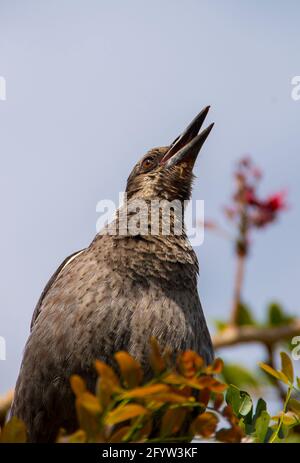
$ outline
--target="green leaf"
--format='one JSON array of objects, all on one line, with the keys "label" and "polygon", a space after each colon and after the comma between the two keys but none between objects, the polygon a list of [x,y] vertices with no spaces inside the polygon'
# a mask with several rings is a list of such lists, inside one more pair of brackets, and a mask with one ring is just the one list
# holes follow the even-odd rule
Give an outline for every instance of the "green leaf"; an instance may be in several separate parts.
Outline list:
[{"label": "green leaf", "polygon": [[252,400],[249,394],[245,391],[239,390],[235,385],[230,385],[227,391],[226,396],[226,401],[232,408],[235,414],[239,417],[244,417],[250,413],[251,413],[253,406]]},{"label": "green leaf", "polygon": [[242,419],[245,430],[246,435],[255,435],[255,425],[257,420],[261,415],[263,411],[266,411],[266,403],[263,399],[259,398],[257,403],[256,406],[255,412],[252,417],[252,413],[249,413],[246,417]]},{"label": "green leaf", "polygon": [[284,374],[285,374],[290,382],[293,383],[294,379],[294,373],[293,366],[292,362],[290,358],[285,352],[281,352],[280,354],[281,358],[281,369]]},{"label": "green leaf", "polygon": [[262,410],[262,411],[256,420],[255,425],[255,432],[256,440],[259,442],[263,443],[266,441],[266,437],[268,432],[270,420],[270,416],[266,410]]},{"label": "green leaf", "polygon": [[252,325],[256,325],[256,322],[253,317],[250,309],[246,304],[242,303],[240,303],[238,307],[237,325],[239,326]]},{"label": "green leaf", "polygon": [[249,386],[258,387],[258,382],[254,375],[248,370],[240,365],[227,363],[224,366],[222,374],[225,383],[229,384],[233,384],[238,387]]},{"label": "green leaf", "polygon": [[228,322],[227,322],[220,320],[215,320],[215,322],[214,322],[217,329],[217,331],[221,332],[225,330],[228,326]]},{"label": "green leaf", "polygon": [[268,309],[267,324],[271,326],[276,326],[283,325],[289,323],[294,319],[290,316],[284,313],[282,306],[279,303],[273,302],[269,304]]},{"label": "green leaf", "polygon": [[259,418],[263,411],[267,411],[267,405],[264,399],[260,398],[259,399],[256,406],[255,413],[253,417],[253,418],[254,424],[258,418]]}]

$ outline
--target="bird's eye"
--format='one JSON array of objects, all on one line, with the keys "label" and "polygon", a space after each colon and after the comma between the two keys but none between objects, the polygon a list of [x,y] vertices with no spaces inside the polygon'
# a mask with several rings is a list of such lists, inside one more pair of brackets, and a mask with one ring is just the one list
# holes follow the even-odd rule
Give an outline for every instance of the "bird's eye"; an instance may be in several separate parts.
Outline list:
[{"label": "bird's eye", "polygon": [[153,157],[148,157],[144,159],[142,165],[144,171],[147,170],[149,170],[154,167],[155,164],[154,159]]}]

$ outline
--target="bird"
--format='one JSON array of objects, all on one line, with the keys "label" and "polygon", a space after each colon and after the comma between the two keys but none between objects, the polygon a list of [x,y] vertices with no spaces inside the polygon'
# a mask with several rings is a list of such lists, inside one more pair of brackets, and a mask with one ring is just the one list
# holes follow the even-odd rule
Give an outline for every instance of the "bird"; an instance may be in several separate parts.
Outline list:
[{"label": "bird", "polygon": [[[200,131],[210,107],[206,106],[169,146],[151,149],[136,163],[127,181],[124,203],[117,212],[115,218],[98,233],[88,247],[73,254],[64,260],[47,284],[40,297],[33,314],[29,336],[25,348],[15,391],[11,414],[23,420],[26,426],[29,442],[54,442],[60,429],[72,432],[78,428],[73,395],[69,380],[72,374],[79,374],[86,382],[89,389],[94,391],[97,377],[94,366],[95,359],[100,359],[112,365],[114,352],[126,351],[143,364],[146,375],[150,375],[149,356],[149,338],[155,337],[163,352],[167,350],[173,355],[186,350],[193,350],[203,357],[207,364],[212,362],[214,355],[211,339],[202,308],[197,287],[199,269],[197,257],[187,237],[181,208],[171,208],[170,233],[163,233],[164,214],[159,214],[158,233],[149,233],[150,225],[146,223],[146,229],[129,230],[129,222],[139,224],[150,215],[149,210],[142,215],[131,206],[137,202],[153,205],[153,201],[176,202],[183,207],[191,197],[195,161],[214,124]],[[174,233],[176,224],[183,224],[181,233]]]}]

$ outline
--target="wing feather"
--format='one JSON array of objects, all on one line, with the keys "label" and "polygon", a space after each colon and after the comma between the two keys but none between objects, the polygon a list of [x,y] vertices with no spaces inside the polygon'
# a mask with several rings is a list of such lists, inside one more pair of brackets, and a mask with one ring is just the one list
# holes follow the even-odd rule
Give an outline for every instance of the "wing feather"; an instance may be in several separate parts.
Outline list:
[{"label": "wing feather", "polygon": [[38,301],[34,311],[33,314],[30,327],[31,331],[37,319],[41,309],[42,303],[45,297],[52,285],[58,277],[62,270],[76,257],[80,254],[86,250],[84,249],[79,251],[75,252],[66,258],[51,277],[47,283]]}]

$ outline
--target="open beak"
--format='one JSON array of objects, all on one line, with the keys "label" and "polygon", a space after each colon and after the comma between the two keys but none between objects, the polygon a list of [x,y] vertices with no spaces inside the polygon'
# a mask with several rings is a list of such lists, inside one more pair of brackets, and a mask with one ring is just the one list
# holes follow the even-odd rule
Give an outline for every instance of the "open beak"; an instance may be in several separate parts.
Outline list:
[{"label": "open beak", "polygon": [[164,164],[167,169],[184,161],[193,167],[199,152],[210,132],[214,124],[209,125],[208,127],[198,134],[208,113],[210,106],[207,106],[198,114],[185,130],[171,145],[168,151],[161,160],[161,164]]}]

